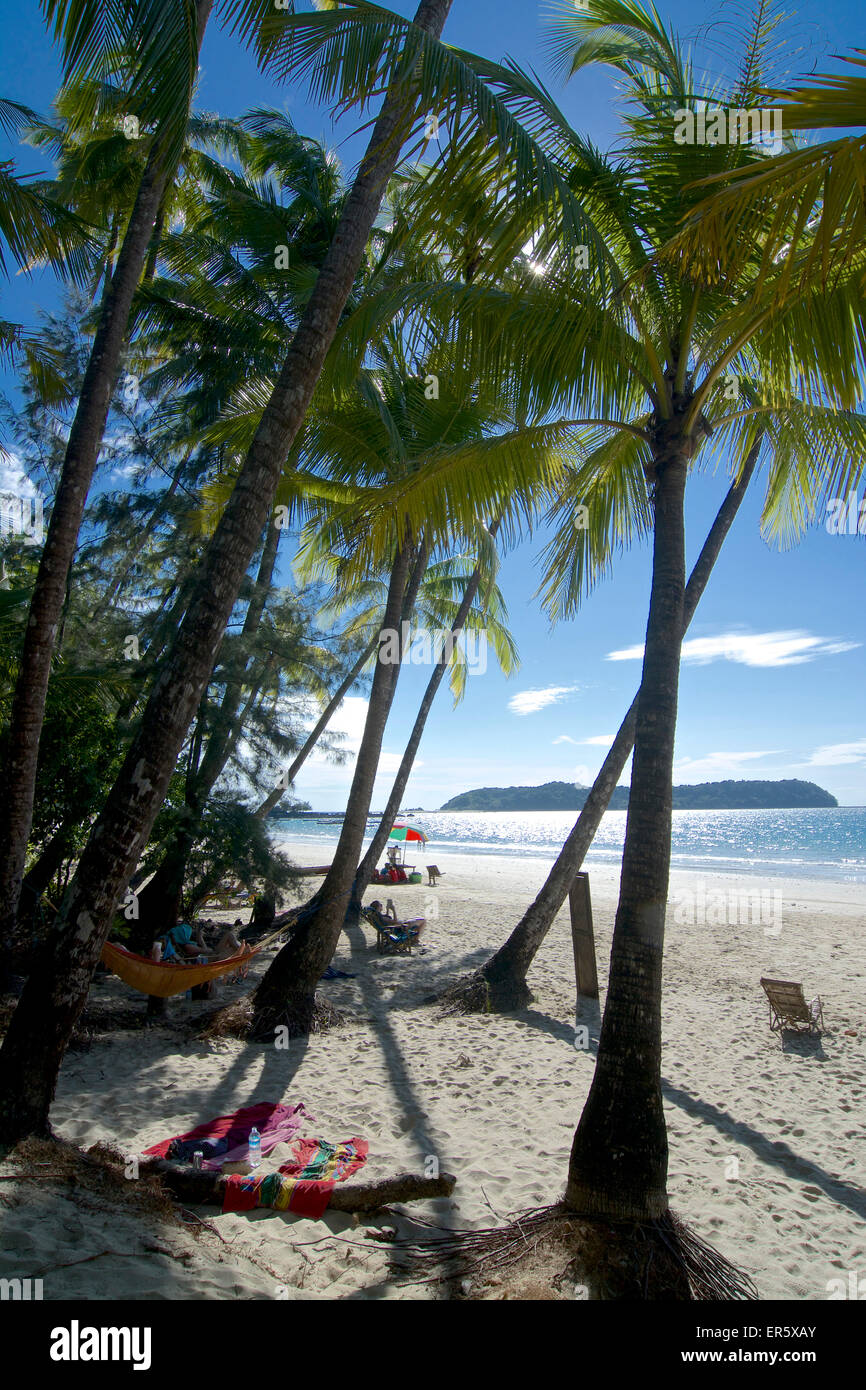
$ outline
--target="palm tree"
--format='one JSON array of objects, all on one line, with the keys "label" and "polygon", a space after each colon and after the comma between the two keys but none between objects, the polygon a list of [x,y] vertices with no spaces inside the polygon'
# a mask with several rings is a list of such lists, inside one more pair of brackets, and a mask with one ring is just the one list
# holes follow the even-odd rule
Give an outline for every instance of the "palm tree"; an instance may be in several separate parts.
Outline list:
[{"label": "palm tree", "polygon": [[[773,221],[762,240],[762,276],[782,262],[787,274],[773,277],[779,294],[795,295],[808,286],[828,285],[858,267],[862,275],[866,220],[862,191],[866,177],[866,134],[830,138],[802,148],[794,146],[752,167],[733,169],[701,183],[708,195],[689,211],[684,230],[671,241],[670,255],[685,253],[694,264],[722,275],[734,273],[755,225],[772,209]],[[866,122],[866,76],[857,71],[835,75],[823,74],[810,79],[810,85],[784,90],[768,89],[760,94],[762,102],[778,107],[783,131],[863,128]],[[844,61],[857,69],[866,69],[865,57],[843,55]]]},{"label": "palm tree", "polygon": [[[177,640],[165,662],[122,769],[84,851],[58,918],[58,937],[50,964],[26,986],[0,1052],[0,1138],[5,1141],[46,1129],[57,1072],[66,1042],[84,1003],[118,897],[133,870],[165,792],[187,728],[208,679],[227,622],[258,537],[263,533],[286,457],[299,430],[359,268],[382,197],[418,111],[418,89],[412,76],[422,54],[432,54],[450,8],[450,0],[422,0],[412,24],[399,26],[400,51],[397,66],[339,224],[228,505],[210,543]],[[399,618],[409,561],[406,535],[396,537],[398,557],[389,621]],[[68,921],[75,931],[60,934]],[[379,663],[376,676],[388,670]]]},{"label": "palm tree", "polygon": [[[305,458],[316,467],[324,464],[333,480],[362,489],[360,501],[329,511],[327,524],[317,519],[313,554],[345,554],[344,566],[357,565],[361,537],[368,527],[373,481],[383,490],[396,478],[409,486],[456,453],[466,468],[490,461],[490,443],[498,447],[500,458],[510,450],[531,452],[520,430],[507,431],[491,440],[484,439],[484,430],[503,426],[506,415],[499,397],[489,395],[480,383],[458,398],[448,387],[448,353],[428,364],[430,373],[443,383],[439,395],[428,397],[424,373],[411,372],[397,341],[381,350],[385,369],[363,371],[355,389],[310,419],[304,442]],[[393,817],[379,826],[362,867],[359,863],[387,716],[393,701],[403,653],[404,627],[410,620],[429,559],[438,546],[453,547],[451,528],[435,534],[418,522],[418,557],[397,624],[387,601],[382,635],[397,634],[397,661],[383,645],[373,682],[359,753],[340,836],[327,877],[285,946],[255,991],[250,1029],[255,1037],[273,1037],[274,1027],[287,1026],[291,1035],[320,1027],[327,1017],[314,997],[317,983],[333,954],[348,911],[356,907],[370,868],[390,830]],[[429,709],[449,661],[448,655],[437,664],[389,805],[402,796]],[[485,504],[483,477],[476,467],[476,487],[465,503],[471,528]],[[459,632],[468,616],[481,576],[479,569],[452,621]],[[508,496],[509,480],[501,474],[494,480],[501,493]],[[402,511],[392,513],[391,527],[399,533]],[[499,650],[508,655],[507,642]]]},{"label": "palm tree", "polygon": [[[192,151],[187,161],[190,178],[183,201],[184,227],[163,234],[162,257],[167,274],[153,279],[139,297],[137,355],[152,367],[145,380],[150,390],[184,390],[173,410],[190,445],[200,442],[234,456],[256,427],[248,406],[275,378],[284,339],[296,325],[336,227],[345,195],[337,170],[322,146],[300,136],[282,113],[257,111],[237,122],[195,122],[198,140],[228,144],[241,167],[229,171],[209,153]],[[226,684],[222,705],[194,775],[187,778],[186,817],[141,896],[142,934],[157,934],[173,924],[189,858],[206,803],[236,741],[244,672]],[[258,580],[244,619],[240,645],[248,649],[261,625],[281,533],[280,526],[267,526]],[[218,512],[227,502],[233,480],[227,469],[204,490],[210,507]],[[274,245],[286,238],[291,248],[291,275],[275,267]],[[283,792],[281,788],[259,809],[262,816]],[[308,738],[304,758],[317,740]],[[318,721],[316,739],[326,721]]]},{"label": "palm tree", "polygon": [[[87,224],[56,199],[54,186],[44,180],[26,181],[16,174],[13,160],[0,160],[0,277],[8,275],[7,252],[21,269],[29,272],[36,263],[50,263],[58,274],[82,285],[90,270],[94,243]],[[13,361],[21,355],[31,372],[40,374],[45,384],[55,380],[56,363],[35,335],[26,331],[22,325],[0,319],[0,360],[4,356]],[[0,98],[0,128],[11,137],[39,122],[37,114],[25,105]]]},{"label": "palm tree", "polygon": [[[465,686],[465,668],[458,658],[457,640],[467,624],[483,632],[484,640],[492,638],[502,668],[507,674],[514,669],[515,650],[510,637],[498,618],[504,611],[501,597],[493,585],[491,549],[501,522],[497,519],[479,537],[479,558],[468,578],[463,583],[463,592],[459,602],[452,610],[448,623],[448,637],[437,656],[382,816],[355,876],[352,893],[352,908],[359,910],[362,897],[383,851],[404,796],[427,721],[440,685],[449,666],[456,673],[458,699]],[[487,570],[481,605],[473,611],[473,606]]]},{"label": "palm tree", "polygon": [[[39,743],[56,636],[86,499],[102,442],[111,398],[120,367],[134,293],[142,276],[155,222],[179,152],[178,128],[185,123],[191,101],[199,51],[213,0],[198,0],[197,5],[165,6],[155,34],[151,31],[143,60],[131,83],[132,102],[142,99],[141,117],[156,117],[158,122],[109,286],[103,298],[93,348],[69,436],[60,483],[56,493],[33,594],[11,716],[11,734],[6,770],[6,793],[0,813],[0,938],[8,935],[14,925],[31,823]],[[98,64],[107,64],[106,39],[115,40],[117,18],[122,15],[120,36],[128,45],[135,31],[136,6],[106,15],[81,15],[79,6],[48,0],[45,9],[63,40],[65,75],[71,89],[76,80],[93,74],[95,48]],[[85,125],[97,97],[83,84],[79,121]],[[140,95],[149,89],[148,102]]]},{"label": "palm tree", "polygon": [[[633,749],[636,730],[638,699],[635,695],[597,775],[579,815],[539,893],[501,948],[479,969],[444,992],[443,1001],[450,1012],[503,1012],[526,1006],[533,999],[526,977],[536,954],[566,898],[592,842]],[[760,439],[752,446],[739,477],[731,483],[684,591],[684,632],[688,628],[723,543],[743,499],[756,466],[760,449]]]},{"label": "palm tree", "polygon": [[[261,626],[273,580],[281,532],[279,528],[272,526],[267,529],[253,592],[245,614],[241,634],[243,668],[227,678],[222,701],[201,759],[191,766],[186,787],[184,818],[168,848],[158,869],[141,894],[139,909],[151,940],[176,924],[179,903],[190,854],[200,830],[202,813],[213,788],[224,769],[245,721],[240,716],[249,659],[245,654]],[[250,697],[250,701],[257,697],[263,673]]]},{"label": "palm tree", "polygon": [[[809,498],[843,472],[862,467],[853,452],[839,462],[826,443],[846,425],[860,431],[863,421],[846,414],[856,401],[856,337],[842,331],[830,352],[818,335],[795,335],[793,319],[779,303],[771,274],[760,280],[761,236],[754,256],[743,258],[739,277],[725,279],[720,296],[716,282],[683,272],[680,262],[652,265],[650,256],[670,239],[681,211],[681,189],[695,182],[696,167],[732,158],[724,147],[676,146],[672,139],[671,116],[693,99],[693,82],[675,42],[654,16],[616,0],[599,0],[594,17],[563,20],[558,39],[570,43],[571,71],[600,56],[624,75],[638,111],[627,118],[629,170],[625,181],[605,179],[598,192],[607,209],[629,311],[635,376],[646,382],[645,469],[653,512],[653,568],[619,899],[612,946],[608,992],[592,1085],[573,1141],[565,1199],[566,1208],[579,1214],[649,1221],[667,1216],[667,1143],[661,1093],[661,974],[669,871],[673,762],[681,643],[686,621],[684,503],[688,472],[709,433],[729,434],[738,475],[761,429],[773,425],[789,446],[775,458],[777,487],[783,470],[798,480],[807,466],[786,425],[796,390],[818,393],[843,419],[825,434],[825,453],[810,460]],[[741,408],[727,414],[717,387],[731,369],[761,384]],[[749,104],[755,65],[748,62],[749,81],[731,94],[732,107]],[[747,163],[751,153],[741,149],[734,154]]]},{"label": "palm tree", "polygon": [[[694,187],[702,176],[759,161],[755,150],[742,146],[676,144],[675,113],[694,100],[696,87],[679,45],[654,13],[629,0],[595,0],[591,15],[566,7],[556,35],[571,71],[601,59],[620,71],[630,103],[620,158],[608,159],[576,137],[564,161],[598,240],[579,247],[552,200],[544,220],[530,198],[512,219],[510,246],[531,243],[538,273],[491,286],[482,275],[468,288],[444,284],[427,289],[426,310],[443,334],[451,323],[455,359],[484,344],[486,383],[512,393],[513,408],[536,414],[578,407],[586,426],[586,457],[564,509],[580,500],[586,512],[585,529],[563,528],[550,549],[543,590],[553,616],[566,613],[609,565],[617,547],[652,522],[653,569],[642,678],[636,711],[633,771],[609,987],[594,1082],[575,1138],[565,1202],[573,1212],[648,1221],[666,1214],[667,1146],[660,1087],[661,969],[669,872],[673,757],[681,641],[686,623],[684,505],[688,474],[709,448],[726,451],[734,480],[742,477],[757,440],[765,435],[770,453],[767,512],[771,532],[789,540],[813,517],[827,490],[847,487],[862,475],[863,418],[857,414],[863,299],[849,274],[823,293],[814,284],[795,301],[782,295],[784,266],[764,267],[762,250],[773,223],[770,211],[740,248],[737,275],[702,274],[680,256],[660,258],[703,193]],[[759,32],[743,66],[744,78],[723,104],[748,107],[758,84]],[[431,525],[448,508],[463,479],[436,477],[436,496],[417,499]],[[429,199],[449,207],[449,187],[436,177],[427,186]],[[703,90],[700,96],[723,102],[721,92]],[[469,149],[466,159],[483,161],[483,151]]]}]

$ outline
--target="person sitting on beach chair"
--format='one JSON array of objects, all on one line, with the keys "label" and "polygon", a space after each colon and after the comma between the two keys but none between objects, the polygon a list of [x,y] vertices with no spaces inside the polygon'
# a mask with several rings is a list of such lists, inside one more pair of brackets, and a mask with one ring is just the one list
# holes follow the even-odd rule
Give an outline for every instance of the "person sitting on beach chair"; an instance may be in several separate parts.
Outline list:
[{"label": "person sitting on beach chair", "polygon": [[402,922],[397,917],[392,899],[388,899],[384,912],[380,900],[374,900],[364,911],[364,916],[377,931],[377,950],[381,953],[411,953],[412,944],[417,944],[425,924],[425,918]]}]

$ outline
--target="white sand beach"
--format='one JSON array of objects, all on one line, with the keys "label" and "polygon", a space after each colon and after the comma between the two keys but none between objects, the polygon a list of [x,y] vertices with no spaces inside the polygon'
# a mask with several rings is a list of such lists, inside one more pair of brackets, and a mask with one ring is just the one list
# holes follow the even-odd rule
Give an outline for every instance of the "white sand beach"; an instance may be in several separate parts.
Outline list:
[{"label": "white sand beach", "polygon": [[[407,1205],[391,1216],[356,1219],[334,1213],[317,1222],[267,1211],[221,1215],[214,1207],[196,1210],[213,1228],[203,1232],[157,1224],[52,1183],[40,1183],[37,1168],[20,1181],[13,1161],[0,1165],[1,1277],[42,1277],[44,1299],[427,1298],[442,1296],[435,1284],[396,1284],[389,1246],[372,1238],[382,1225],[395,1225],[401,1236],[423,1231],[415,1217],[451,1226],[490,1226],[561,1195],[572,1134],[591,1080],[598,1017],[585,1011],[591,1048],[575,1049],[574,971],[567,909],[560,914],[530,973],[536,1003],[517,1015],[441,1019],[423,999],[484,959],[504,939],[543,881],[548,866],[539,860],[451,854],[438,889],[408,886],[390,891],[402,916],[428,916],[423,945],[410,957],[377,956],[369,927],[363,950],[343,936],[334,964],[356,978],[323,982],[322,993],[352,1016],[346,1027],[280,1049],[228,1040],[193,1042],[166,1028],[112,1033],[65,1057],[53,1117],[58,1133],[83,1147],[105,1139],[130,1155],[216,1115],[259,1101],[302,1102],[315,1118],[301,1132],[337,1141],[358,1135],[369,1140],[368,1177],[424,1168],[432,1159],[458,1179],[453,1198]],[[866,1048],[862,887],[826,881],[707,878],[674,871],[668,920],[664,1001],[664,1076],[672,1207],[755,1281],[762,1299],[827,1300],[829,1281],[866,1266],[866,1186],[862,1169]],[[760,975],[798,980],[823,999],[826,1030],[820,1042],[771,1033]],[[602,1000],[619,873],[590,868]],[[721,897],[760,891],[776,906],[770,925],[719,921]],[[94,984],[94,997],[145,1006],[113,976]],[[257,961],[246,984],[221,985],[221,999],[236,997],[264,970],[271,952]],[[690,923],[687,896],[704,891],[708,924]],[[195,1015],[210,1005],[169,1000],[169,1022]],[[321,863],[320,846],[295,852],[298,862]],[[291,1155],[281,1145],[262,1164],[267,1171]]]}]

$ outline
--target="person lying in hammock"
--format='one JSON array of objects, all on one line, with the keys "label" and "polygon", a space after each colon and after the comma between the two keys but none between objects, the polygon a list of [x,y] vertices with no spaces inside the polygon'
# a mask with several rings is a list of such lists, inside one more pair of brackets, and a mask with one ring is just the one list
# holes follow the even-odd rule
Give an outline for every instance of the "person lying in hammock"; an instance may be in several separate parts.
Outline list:
[{"label": "person lying in hammock", "polygon": [[194,930],[188,923],[179,923],[161,938],[157,944],[162,946],[161,959],[166,962],[187,963],[206,963],[211,960],[225,959],[242,950],[242,944],[230,929],[226,927],[214,948],[208,947],[203,938],[201,925],[197,925]]}]

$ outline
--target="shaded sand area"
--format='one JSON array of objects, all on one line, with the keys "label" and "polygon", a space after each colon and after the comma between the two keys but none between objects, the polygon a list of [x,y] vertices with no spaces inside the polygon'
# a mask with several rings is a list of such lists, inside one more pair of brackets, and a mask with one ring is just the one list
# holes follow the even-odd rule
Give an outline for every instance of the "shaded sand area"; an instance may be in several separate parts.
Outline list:
[{"label": "shaded sand area", "polygon": [[[406,886],[391,891],[401,915],[430,918],[422,947],[409,958],[377,956],[370,927],[357,939],[342,938],[334,964],[357,978],[323,982],[322,993],[352,1015],[344,1029],[277,1047],[192,1039],[178,1026],[212,1005],[169,1000],[168,1027],[115,1031],[66,1056],[52,1119],[60,1135],[85,1148],[103,1139],[131,1155],[198,1122],[257,1101],[302,1102],[315,1118],[301,1132],[335,1141],[361,1135],[371,1143],[365,1178],[430,1167],[432,1159],[458,1179],[453,1198],[411,1204],[370,1218],[331,1214],[319,1222],[263,1211],[240,1215],[200,1207],[184,1226],[87,1188],[41,1180],[37,1154],[20,1182],[9,1162],[0,1165],[1,1277],[43,1277],[44,1299],[425,1298],[442,1296],[436,1284],[398,1284],[386,1226],[403,1236],[422,1235],[424,1222],[463,1227],[493,1226],[524,1209],[556,1200],[564,1186],[571,1136],[591,1079],[598,1018],[588,1011],[589,1050],[574,1046],[574,972],[567,910],[560,914],[529,977],[537,1002],[517,1015],[439,1019],[423,999],[484,959],[504,938],[543,881],[547,866],[535,860],[452,855],[438,889]],[[761,1298],[826,1300],[828,1281],[866,1270],[866,1179],[863,1172],[866,1005],[862,888],[847,883],[742,879],[673,873],[666,954],[663,1072],[671,1154],[670,1190],[674,1209],[756,1282]],[[826,1032],[820,1041],[770,1033],[760,975],[798,980],[823,998]],[[589,871],[603,996],[619,874],[607,866]],[[95,984],[91,999],[143,1009],[143,1001],[112,976]],[[220,999],[237,998],[266,967],[270,951],[243,984],[221,985]],[[292,1155],[281,1145],[262,1164],[267,1171]],[[765,921],[753,925],[754,895],[764,893]],[[304,847],[295,858],[312,865],[322,848]]]}]

